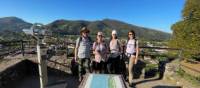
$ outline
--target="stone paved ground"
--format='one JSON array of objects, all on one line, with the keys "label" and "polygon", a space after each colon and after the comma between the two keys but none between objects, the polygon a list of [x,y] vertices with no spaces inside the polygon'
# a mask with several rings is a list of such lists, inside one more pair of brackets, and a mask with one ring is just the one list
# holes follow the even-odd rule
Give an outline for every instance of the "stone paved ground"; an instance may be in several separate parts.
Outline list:
[{"label": "stone paved ground", "polygon": [[[199,87],[194,87],[187,81],[179,77],[174,77],[174,79],[170,79],[156,80],[156,78],[153,78],[145,79],[141,77],[139,78],[141,79],[135,79],[136,87],[137,88],[180,88],[182,85],[182,88],[197,88]],[[47,88],[77,88],[79,84],[78,79],[79,78],[70,75],[64,76],[54,76],[49,75],[49,84]],[[39,81],[37,76],[28,76],[23,79],[16,82],[17,83],[12,84],[13,87],[10,88],[38,88],[39,86]],[[19,59],[20,56],[17,56],[18,60],[17,58],[16,60],[12,58],[12,60],[5,60],[4,62],[0,63],[0,67],[1,67],[0,71],[7,67],[8,66],[13,65],[11,64],[16,63],[22,59]],[[179,80],[178,82],[176,81],[177,79]],[[55,59],[55,58],[56,57],[52,58]],[[61,60],[56,60],[59,61]]]},{"label": "stone paved ground", "polygon": [[15,57],[9,57],[9,56],[4,58],[0,60],[0,72],[8,68],[9,67],[10,67],[16,64],[17,63],[19,63],[22,59],[21,60],[21,55],[19,55]]},{"label": "stone paved ground", "polygon": [[186,80],[182,78],[178,77],[174,77],[174,79],[169,79],[165,78],[167,79],[157,80],[156,78],[142,79],[144,78],[137,79],[135,80],[136,86],[135,88],[199,88],[199,86],[197,86],[193,85]]},{"label": "stone paved ground", "polygon": [[181,88],[181,87],[176,85],[175,83],[169,82],[165,80],[159,80],[156,78],[150,78],[146,79],[140,78],[141,79],[136,79],[134,82],[136,83],[136,87],[134,88]]},{"label": "stone paved ground", "polygon": [[[67,76],[63,77],[55,76],[51,75],[50,77],[49,75],[49,83],[47,87],[48,88],[78,88],[79,82],[78,83],[78,78],[73,76]],[[137,83],[136,87],[133,88],[182,88],[179,86],[175,86],[177,85],[170,82],[163,80],[145,79],[147,80],[139,79],[135,82]],[[39,88],[39,78],[38,80],[37,76],[27,76],[27,77],[15,83],[10,86],[12,88]],[[192,88],[190,87],[183,87],[186,88]]]}]

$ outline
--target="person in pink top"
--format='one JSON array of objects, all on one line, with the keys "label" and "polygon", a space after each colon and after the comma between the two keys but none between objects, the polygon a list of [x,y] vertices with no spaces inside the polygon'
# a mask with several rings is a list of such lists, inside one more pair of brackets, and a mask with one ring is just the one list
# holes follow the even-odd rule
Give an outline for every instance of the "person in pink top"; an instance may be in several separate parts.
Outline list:
[{"label": "person in pink top", "polygon": [[104,42],[103,37],[103,33],[102,32],[98,32],[97,35],[97,39],[95,43],[94,41],[93,48],[93,53],[95,57],[95,58],[92,63],[93,71],[93,72],[98,73],[100,73],[105,72],[105,68],[106,68],[105,64],[107,60],[107,56],[108,50],[107,44]]},{"label": "person in pink top", "polygon": [[138,56],[139,48],[137,39],[135,37],[135,32],[132,30],[128,32],[128,39],[126,47],[126,54],[129,59],[128,62],[129,63],[128,66],[128,74],[129,72],[128,78],[129,86],[133,87],[131,86],[133,86],[133,81],[132,83],[133,79],[133,69],[134,65],[136,65],[138,60]]}]

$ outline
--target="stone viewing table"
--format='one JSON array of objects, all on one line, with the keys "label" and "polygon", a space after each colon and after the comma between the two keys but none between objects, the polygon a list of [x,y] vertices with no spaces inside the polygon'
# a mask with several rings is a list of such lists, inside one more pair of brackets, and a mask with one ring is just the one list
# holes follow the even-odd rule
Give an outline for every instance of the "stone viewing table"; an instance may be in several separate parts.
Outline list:
[{"label": "stone viewing table", "polygon": [[122,76],[121,75],[107,74],[87,74],[84,78],[80,85],[79,84],[79,88],[127,88],[125,84],[125,82]]}]

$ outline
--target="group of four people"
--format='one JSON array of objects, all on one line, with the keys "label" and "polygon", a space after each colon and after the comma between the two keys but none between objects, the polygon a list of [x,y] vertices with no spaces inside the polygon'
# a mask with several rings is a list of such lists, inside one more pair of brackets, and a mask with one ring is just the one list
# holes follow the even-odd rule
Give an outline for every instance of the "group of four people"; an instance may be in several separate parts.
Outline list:
[{"label": "group of four people", "polygon": [[[93,44],[92,40],[89,36],[89,32],[90,32],[86,27],[82,27],[80,32],[81,36],[76,40],[75,55],[75,61],[76,61],[80,63],[79,72],[80,81],[82,79],[84,74],[87,72],[102,73],[121,74],[120,66],[121,61],[120,57],[123,52],[120,42],[117,37],[117,31],[115,30],[113,30],[111,34],[111,38],[108,45],[106,42],[105,43],[103,32],[98,32],[96,38],[96,40]],[[127,67],[128,79],[129,85],[132,86],[133,74],[133,70],[132,72],[133,66],[137,63],[138,57],[138,42],[135,37],[135,33],[133,30],[128,32],[128,39],[125,48],[125,54],[128,58],[127,60],[123,60],[128,62]],[[94,59],[91,60],[90,58],[91,52],[90,53],[91,49],[92,48],[94,56]]]}]

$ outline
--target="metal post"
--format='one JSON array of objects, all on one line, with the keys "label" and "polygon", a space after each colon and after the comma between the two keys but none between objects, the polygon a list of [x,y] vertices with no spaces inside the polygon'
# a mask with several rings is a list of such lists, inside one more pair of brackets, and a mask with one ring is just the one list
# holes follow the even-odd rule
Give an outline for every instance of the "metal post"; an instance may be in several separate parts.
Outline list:
[{"label": "metal post", "polygon": [[38,62],[39,73],[40,83],[40,88],[45,88],[45,86],[46,86],[48,82],[47,71],[46,60],[42,58],[41,57],[41,51],[40,46],[40,42],[39,41],[41,40],[38,40],[37,46],[37,50]]},{"label": "metal post", "polygon": [[69,53],[68,46],[68,42],[67,40],[66,49],[67,47],[66,52],[66,57],[68,60],[68,51]]},{"label": "metal post", "polygon": [[24,56],[24,48],[23,39],[21,42],[21,48],[22,56]]},{"label": "metal post", "polygon": [[[45,56],[46,54],[46,50],[44,48],[41,52],[41,48],[40,46],[42,43],[42,39],[44,39],[46,35],[52,35],[45,32],[48,32],[43,29],[45,29],[44,25],[43,25],[39,23],[35,23],[30,29],[23,29],[23,30],[26,34],[34,36],[32,37],[37,40],[37,47],[36,45],[37,49],[38,63],[39,74],[40,82],[40,88],[45,88],[45,86],[46,86],[48,82],[47,71],[47,67],[46,58],[41,57],[41,56]],[[44,49],[45,51],[43,51]]]}]

